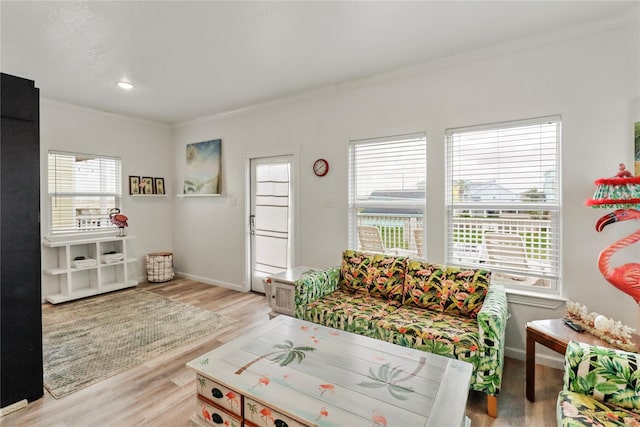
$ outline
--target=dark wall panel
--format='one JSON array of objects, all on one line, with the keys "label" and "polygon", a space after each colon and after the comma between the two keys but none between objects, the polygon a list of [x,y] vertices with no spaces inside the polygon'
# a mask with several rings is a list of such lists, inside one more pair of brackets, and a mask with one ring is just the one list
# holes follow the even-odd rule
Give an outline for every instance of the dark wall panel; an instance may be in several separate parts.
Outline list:
[{"label": "dark wall panel", "polygon": [[35,400],[43,396],[41,291],[40,268],[41,248],[40,244],[39,147],[39,93],[33,81],[2,74],[0,82],[1,112],[0,143],[0,408],[24,399]]}]

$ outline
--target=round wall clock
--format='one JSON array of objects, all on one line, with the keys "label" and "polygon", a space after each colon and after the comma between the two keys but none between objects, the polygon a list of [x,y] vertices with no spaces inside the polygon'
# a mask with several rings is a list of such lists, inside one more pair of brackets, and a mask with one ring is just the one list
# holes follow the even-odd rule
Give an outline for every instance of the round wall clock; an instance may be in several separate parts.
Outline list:
[{"label": "round wall clock", "polygon": [[327,160],[323,159],[319,159],[314,162],[313,166],[313,170],[315,174],[319,177],[323,177],[324,176],[328,173],[329,169],[329,165]]}]

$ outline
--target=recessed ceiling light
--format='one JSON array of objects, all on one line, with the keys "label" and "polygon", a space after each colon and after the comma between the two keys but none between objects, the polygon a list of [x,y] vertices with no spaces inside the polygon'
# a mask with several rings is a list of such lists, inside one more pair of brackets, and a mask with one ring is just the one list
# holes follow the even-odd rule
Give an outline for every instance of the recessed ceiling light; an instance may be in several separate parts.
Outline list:
[{"label": "recessed ceiling light", "polygon": [[120,81],[116,83],[119,87],[125,90],[130,90],[135,86],[129,82],[124,81]]}]

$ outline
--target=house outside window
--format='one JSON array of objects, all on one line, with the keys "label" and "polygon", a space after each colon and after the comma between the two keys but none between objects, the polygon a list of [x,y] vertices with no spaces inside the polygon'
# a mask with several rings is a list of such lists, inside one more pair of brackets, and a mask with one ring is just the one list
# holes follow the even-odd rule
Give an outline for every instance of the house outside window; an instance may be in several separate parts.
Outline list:
[{"label": "house outside window", "polygon": [[425,231],[424,226],[424,216],[426,200],[426,137],[424,133],[353,141],[349,145],[349,247],[367,251],[420,256],[424,257],[422,242]]},{"label": "house outside window", "polygon": [[109,211],[114,208],[120,208],[121,200],[121,160],[117,158],[85,154],[56,152],[51,150],[48,154],[48,170],[49,234],[69,234],[108,231],[114,232],[115,227],[109,219]]},{"label": "house outside window", "polygon": [[560,141],[560,118],[555,116],[527,120],[447,130],[447,200],[446,204],[447,224],[447,263],[488,268],[493,272],[492,281],[509,287],[553,293],[557,292],[560,278],[560,167],[559,163]]}]

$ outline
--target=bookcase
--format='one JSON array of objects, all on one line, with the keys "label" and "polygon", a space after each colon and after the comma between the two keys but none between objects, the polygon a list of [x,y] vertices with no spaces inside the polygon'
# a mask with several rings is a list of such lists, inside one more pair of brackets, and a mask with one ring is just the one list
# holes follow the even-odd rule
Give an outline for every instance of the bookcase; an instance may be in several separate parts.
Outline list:
[{"label": "bookcase", "polygon": [[[131,278],[133,271],[131,264],[137,262],[137,258],[130,255],[127,242],[135,238],[134,236],[111,236],[89,239],[61,241],[43,240],[43,246],[57,252],[57,265],[45,268],[44,273],[58,278],[59,292],[47,295],[45,300],[54,304],[135,286],[138,284],[137,280]],[[83,266],[75,266],[73,261],[79,259],[91,259],[96,260],[95,265]],[[122,259],[113,261],[105,257],[110,253],[122,254]]]}]

